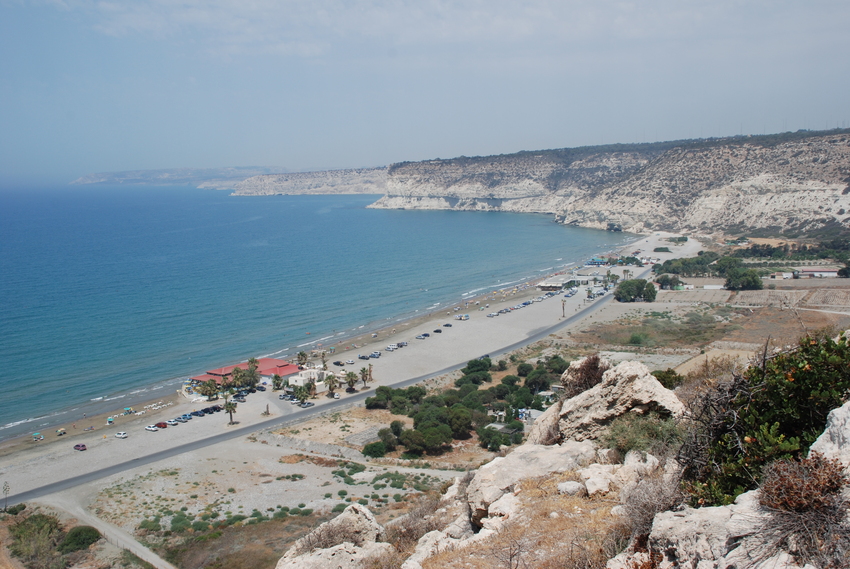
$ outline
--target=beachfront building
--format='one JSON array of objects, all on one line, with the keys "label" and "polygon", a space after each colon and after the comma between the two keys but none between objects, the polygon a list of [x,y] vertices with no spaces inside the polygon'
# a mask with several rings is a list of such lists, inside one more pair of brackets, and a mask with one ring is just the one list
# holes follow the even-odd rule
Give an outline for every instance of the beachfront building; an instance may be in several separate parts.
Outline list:
[{"label": "beachfront building", "polygon": [[[289,376],[298,372],[298,366],[283,360],[272,358],[259,358],[257,365],[257,369],[262,381],[270,382],[275,374],[284,377]],[[248,363],[244,362],[208,371],[204,374],[190,378],[190,381],[197,384],[206,382],[211,379],[220,385],[232,376],[232,372],[238,367],[244,370],[248,369]]]},{"label": "beachfront building", "polygon": [[291,388],[307,386],[311,382],[315,385],[316,395],[329,391],[325,382],[326,378],[335,374],[329,371],[314,369],[299,370],[299,372],[289,378],[289,385]]}]

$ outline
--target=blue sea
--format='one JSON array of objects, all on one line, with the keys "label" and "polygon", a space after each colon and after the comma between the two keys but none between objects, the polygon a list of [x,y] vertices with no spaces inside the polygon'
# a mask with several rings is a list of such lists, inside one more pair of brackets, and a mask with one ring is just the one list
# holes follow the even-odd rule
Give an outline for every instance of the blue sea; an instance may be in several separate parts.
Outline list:
[{"label": "blue sea", "polygon": [[186,377],[255,356],[289,356],[316,343],[331,343],[460,301],[466,297],[539,277],[612,248],[634,236],[557,225],[548,215],[442,211],[408,211],[365,209],[380,196],[296,196],[234,197],[225,192],[182,187],[139,187],[69,186],[45,190],[0,190],[0,388],[0,440],[80,419],[82,414],[109,411],[173,392]]}]

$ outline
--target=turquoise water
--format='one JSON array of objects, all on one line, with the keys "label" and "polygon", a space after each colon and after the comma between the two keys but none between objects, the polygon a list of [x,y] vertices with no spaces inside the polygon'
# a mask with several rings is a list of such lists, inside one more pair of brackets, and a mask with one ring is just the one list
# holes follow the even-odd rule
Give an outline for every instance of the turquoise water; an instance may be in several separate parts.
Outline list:
[{"label": "turquoise water", "polygon": [[0,439],[49,427],[88,413],[112,410],[171,391],[185,377],[254,356],[293,354],[311,342],[330,342],[458,301],[467,295],[538,277],[621,243],[627,235],[560,226],[544,215],[444,211],[405,211],[365,209],[378,196],[299,196],[233,197],[226,193],[182,187],[71,187],[32,191],[0,190],[0,370],[4,395],[0,400]]}]

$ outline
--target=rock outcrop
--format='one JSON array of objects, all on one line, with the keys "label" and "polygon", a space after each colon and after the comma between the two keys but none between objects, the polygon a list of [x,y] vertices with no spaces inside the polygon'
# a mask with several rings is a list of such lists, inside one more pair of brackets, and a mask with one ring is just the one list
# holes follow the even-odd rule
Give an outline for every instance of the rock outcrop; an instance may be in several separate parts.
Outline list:
[{"label": "rock outcrop", "polygon": [[810,452],[817,452],[828,458],[839,461],[844,465],[846,470],[850,470],[850,401],[838,408],[834,409],[829,413],[825,430],[810,448]]},{"label": "rock outcrop", "polygon": [[[652,411],[667,416],[681,416],[686,409],[673,392],[663,387],[644,364],[634,361],[626,361],[605,372],[601,383],[562,403],[558,412],[559,418],[559,431],[562,439],[582,441],[595,439],[605,430],[612,420],[627,413],[646,413]],[[569,375],[570,369],[564,373]]]},{"label": "rock outcrop", "polygon": [[386,168],[364,168],[362,169],[349,169],[264,175],[252,176],[236,184],[234,195],[271,195],[326,194],[383,194],[386,190]]},{"label": "rock outcrop", "polygon": [[339,516],[323,524],[300,539],[287,551],[277,564],[276,569],[357,569],[374,557],[390,552],[393,548],[390,544],[378,542],[385,530],[377,521],[369,509],[358,504],[351,504]]},{"label": "rock outcrop", "polygon": [[558,446],[522,445],[505,457],[499,457],[479,469],[469,486],[467,493],[473,523],[480,526],[481,520],[489,515],[489,507],[506,493],[513,491],[515,485],[522,480],[552,473],[576,469],[593,459],[596,454],[593,443],[568,441]]}]

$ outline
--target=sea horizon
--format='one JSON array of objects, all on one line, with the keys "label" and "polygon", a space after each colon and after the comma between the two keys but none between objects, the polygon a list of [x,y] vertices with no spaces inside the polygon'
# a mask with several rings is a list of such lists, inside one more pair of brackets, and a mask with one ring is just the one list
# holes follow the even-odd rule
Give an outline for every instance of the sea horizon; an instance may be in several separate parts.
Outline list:
[{"label": "sea horizon", "polygon": [[639,237],[557,225],[549,215],[490,212],[418,211],[365,209],[378,195],[235,197],[225,192],[183,187],[80,187],[0,192],[3,203],[0,266],[8,277],[0,286],[7,305],[0,320],[0,364],[16,373],[0,379],[9,396],[0,402],[0,441],[90,415],[114,410],[174,392],[187,377],[253,357],[292,358],[297,351],[344,340],[426,314],[491,291],[534,280]]}]

